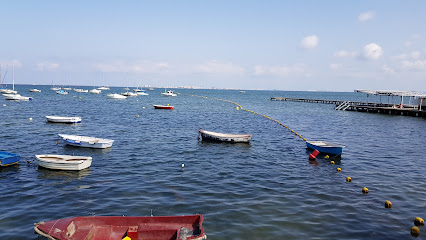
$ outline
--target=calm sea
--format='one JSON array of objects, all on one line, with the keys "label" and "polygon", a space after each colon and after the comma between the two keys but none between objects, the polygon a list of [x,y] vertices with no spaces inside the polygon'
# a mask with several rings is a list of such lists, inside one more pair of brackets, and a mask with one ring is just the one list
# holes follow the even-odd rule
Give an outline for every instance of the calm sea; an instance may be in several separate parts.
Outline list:
[{"label": "calm sea", "polygon": [[[58,95],[46,86],[17,86],[20,94],[35,98],[29,102],[6,101],[0,96],[0,150],[21,154],[20,164],[0,169],[0,239],[37,239],[32,223],[74,216],[103,215],[150,216],[177,215],[204,214],[204,226],[209,239],[411,239],[410,231],[415,217],[426,218],[426,120],[422,118],[340,111],[334,111],[334,105],[271,101],[269,97],[291,97],[366,101],[366,95],[354,93],[259,91],[191,90],[177,90],[183,94],[193,94],[235,101],[247,109],[264,114],[285,124],[309,140],[324,140],[346,145],[342,158],[332,165],[324,157],[310,163],[304,141],[273,121],[252,113],[237,110],[232,103],[183,95],[173,98],[162,97],[163,88],[148,92],[150,96],[140,96],[123,100],[111,100],[106,97],[106,93],[121,92],[122,88],[114,88],[99,95],[72,92],[68,95]],[[94,161],[89,169],[77,172],[55,171],[39,168],[34,158],[35,154],[68,154],[92,156]],[[59,133],[115,139],[113,148],[101,150],[72,147],[57,142]],[[205,143],[196,140],[199,128],[213,131],[231,133],[253,133],[252,144],[235,144]],[[82,116],[82,123],[71,125],[45,123],[45,115]],[[153,109],[152,104],[168,104],[176,106],[174,111]],[[29,88],[40,88],[42,93],[29,93]],[[384,207],[386,199],[393,203],[391,210]],[[419,239],[426,239],[426,230],[423,226]],[[370,191],[367,195],[360,191],[366,186]],[[352,178],[351,184],[344,181],[348,176]],[[381,99],[385,102],[398,99]]]}]

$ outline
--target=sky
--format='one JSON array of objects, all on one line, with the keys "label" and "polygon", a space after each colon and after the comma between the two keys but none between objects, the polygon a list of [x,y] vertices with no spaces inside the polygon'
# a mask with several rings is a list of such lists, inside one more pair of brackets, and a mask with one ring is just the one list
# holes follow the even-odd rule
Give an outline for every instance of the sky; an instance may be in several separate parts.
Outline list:
[{"label": "sky", "polygon": [[15,83],[19,84],[132,86],[186,86],[246,89],[291,90],[350,91],[356,89],[399,90],[426,92],[426,1],[421,0],[401,1],[395,0],[369,1],[305,0],[296,1],[276,0],[241,0],[133,1],[78,1],[23,1],[0,0],[1,14],[0,58],[2,82],[12,83],[12,65],[15,70]]}]

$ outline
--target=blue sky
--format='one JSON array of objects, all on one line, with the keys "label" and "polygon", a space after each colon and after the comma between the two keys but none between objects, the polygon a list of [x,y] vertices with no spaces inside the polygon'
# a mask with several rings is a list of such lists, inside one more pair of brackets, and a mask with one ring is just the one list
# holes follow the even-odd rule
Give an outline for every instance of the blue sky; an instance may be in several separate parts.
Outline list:
[{"label": "blue sky", "polygon": [[5,81],[11,83],[11,67],[15,64],[15,79],[16,83],[68,85],[93,85],[126,86],[126,71],[129,85],[176,86],[191,86],[225,88],[258,89],[351,91],[359,89],[408,90],[426,92],[426,1],[203,1],[1,1],[2,11],[0,15],[2,33],[0,43],[0,62],[2,66],[2,78],[8,72]]}]

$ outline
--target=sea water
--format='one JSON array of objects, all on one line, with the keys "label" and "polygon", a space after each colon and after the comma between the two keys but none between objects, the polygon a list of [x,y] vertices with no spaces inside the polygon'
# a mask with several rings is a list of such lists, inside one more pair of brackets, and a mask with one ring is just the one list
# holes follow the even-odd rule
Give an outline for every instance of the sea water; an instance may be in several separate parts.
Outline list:
[{"label": "sea water", "polygon": [[[287,97],[338,100],[367,101],[366,96],[358,93],[264,91],[208,90],[177,89],[180,95],[173,98],[161,96],[162,88],[147,92],[149,96],[131,97],[125,100],[113,100],[106,97],[107,93],[121,93],[122,88],[114,88],[99,95],[71,91],[69,95],[58,95],[47,86],[17,86],[22,95],[34,98],[28,102],[17,102],[0,99],[0,150],[21,154],[20,165],[0,168],[0,239],[38,239],[32,228],[36,222],[76,216],[103,216],[108,215],[151,216],[177,215],[204,214],[204,225],[208,239],[411,239],[410,232],[415,217],[426,218],[426,189],[425,178],[426,122],[425,118],[340,111],[334,110],[335,105],[298,102],[270,101],[270,97]],[[35,154],[62,154],[92,156],[94,161],[89,169],[76,172],[51,170],[39,168],[35,159]],[[308,161],[309,152],[302,138],[309,140],[323,140],[345,145],[341,159],[326,159],[322,156],[315,161]],[[64,145],[57,137],[60,133],[115,139],[112,149],[81,148]],[[252,133],[253,137],[250,144],[207,143],[197,140],[198,129],[227,133]],[[54,124],[45,122],[45,115],[82,116],[81,124]],[[236,110],[236,105],[212,98],[234,101],[246,109],[263,114],[284,124],[302,136],[301,138],[270,119],[247,111]],[[175,110],[155,110],[153,104],[174,105]],[[394,204],[389,210],[384,207],[386,199]],[[40,88],[42,93],[30,93],[29,88]],[[370,190],[368,194],[361,193],[364,186]],[[352,177],[351,183],[345,181],[346,177]],[[420,240],[426,230],[421,228]],[[204,96],[209,98],[194,97],[190,95]],[[386,102],[395,100],[381,99]]]}]

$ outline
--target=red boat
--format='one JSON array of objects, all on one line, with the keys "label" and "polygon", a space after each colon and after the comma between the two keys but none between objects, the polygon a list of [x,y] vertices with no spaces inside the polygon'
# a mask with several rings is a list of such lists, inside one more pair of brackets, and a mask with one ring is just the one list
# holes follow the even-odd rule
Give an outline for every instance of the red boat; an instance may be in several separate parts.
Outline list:
[{"label": "red boat", "polygon": [[166,109],[173,110],[174,108],[174,106],[164,105],[153,105],[155,109]]},{"label": "red boat", "polygon": [[185,216],[154,216],[148,217],[104,216],[91,216],[68,218],[61,219],[43,222],[35,223],[35,232],[50,239],[67,240],[137,240],[197,240],[206,239],[207,237],[202,226],[203,220],[203,215],[189,215]]}]

